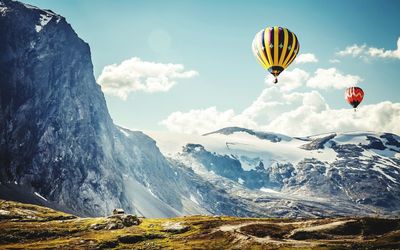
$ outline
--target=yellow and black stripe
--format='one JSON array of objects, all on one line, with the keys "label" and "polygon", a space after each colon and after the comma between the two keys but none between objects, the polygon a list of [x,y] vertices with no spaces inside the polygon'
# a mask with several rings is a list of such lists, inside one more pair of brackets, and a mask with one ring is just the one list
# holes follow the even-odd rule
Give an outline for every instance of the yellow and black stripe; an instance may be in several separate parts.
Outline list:
[{"label": "yellow and black stripe", "polygon": [[294,60],[299,51],[299,43],[297,38],[295,34],[286,28],[276,26],[274,27],[269,27],[257,33],[253,41],[252,49],[254,54],[262,66],[266,69],[272,74],[276,77]]}]

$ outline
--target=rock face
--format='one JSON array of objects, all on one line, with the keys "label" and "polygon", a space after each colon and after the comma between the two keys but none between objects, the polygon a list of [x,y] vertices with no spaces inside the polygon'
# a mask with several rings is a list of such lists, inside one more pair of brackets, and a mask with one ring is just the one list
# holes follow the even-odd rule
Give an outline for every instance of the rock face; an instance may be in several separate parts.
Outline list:
[{"label": "rock face", "polygon": [[[180,197],[183,188],[176,188],[178,179],[169,163],[161,154],[152,139],[142,133],[125,130],[114,125],[109,115],[103,93],[94,78],[89,46],[80,39],[64,18],[48,10],[43,10],[17,2],[8,0],[0,0],[0,7],[0,182],[4,185],[16,185],[30,193],[36,192],[43,199],[57,203],[81,215],[103,215],[109,213],[114,207],[123,207],[126,211],[148,216],[172,216],[180,214],[184,210]],[[193,207],[194,212],[205,211]],[[142,199],[148,204],[143,205]]]},{"label": "rock face", "polygon": [[121,196],[123,190],[122,177],[116,174],[118,166],[111,156],[113,145],[114,130],[112,121],[108,113],[102,92],[93,75],[89,46],[79,38],[64,18],[50,11],[42,10],[16,2],[3,0],[1,4],[2,12],[0,18],[0,80],[1,84],[0,97],[0,165],[2,182],[12,181],[24,186],[31,187],[49,200],[53,200],[83,214],[89,214],[116,206],[129,205]]},{"label": "rock face", "polygon": [[129,213],[150,217],[168,217],[186,214],[204,214],[215,213],[255,215],[240,202],[236,201],[180,163],[167,160],[160,152],[154,140],[141,132],[131,131],[114,125],[109,115],[101,88],[95,81],[89,46],[80,39],[65,19],[49,10],[43,10],[11,0],[0,0],[0,186],[0,197],[4,198],[37,203],[81,215],[91,216],[108,214],[115,208],[120,207]]}]

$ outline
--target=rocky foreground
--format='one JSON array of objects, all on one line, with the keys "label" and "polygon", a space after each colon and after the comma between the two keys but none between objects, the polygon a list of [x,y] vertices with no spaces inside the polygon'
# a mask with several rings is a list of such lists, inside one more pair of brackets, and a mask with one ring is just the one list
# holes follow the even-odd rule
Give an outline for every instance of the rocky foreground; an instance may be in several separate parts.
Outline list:
[{"label": "rocky foreground", "polygon": [[400,249],[400,219],[366,218],[292,219],[250,218],[195,216],[161,219],[138,218],[132,215],[116,215],[107,217],[89,218],[81,218],[44,207],[0,200],[0,249],[40,249],[44,248],[77,249],[106,249],[110,248],[125,249],[286,249],[294,248],[339,249],[353,248],[366,249]]}]

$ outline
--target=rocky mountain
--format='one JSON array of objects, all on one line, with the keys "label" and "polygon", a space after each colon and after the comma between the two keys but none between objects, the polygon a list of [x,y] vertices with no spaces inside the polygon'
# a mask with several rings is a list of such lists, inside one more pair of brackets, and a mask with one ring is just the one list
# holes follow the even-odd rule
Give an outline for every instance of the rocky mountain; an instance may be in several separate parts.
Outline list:
[{"label": "rocky mountain", "polygon": [[0,0],[0,184],[0,194],[3,198],[28,201],[52,206],[56,205],[80,215],[107,215],[114,207],[122,207],[128,211],[147,216],[174,216],[184,213],[207,213],[204,209],[190,199],[186,199],[189,187],[184,181],[190,181],[191,173],[177,175],[177,171],[161,154],[152,139],[140,132],[134,132],[115,126],[108,112],[103,94],[99,85],[95,82],[89,46],[80,39],[64,18],[49,10],[42,10],[32,6],[9,0]]},{"label": "rocky mountain", "polygon": [[115,207],[122,207],[128,212],[149,217],[169,217],[187,214],[224,214],[244,216],[253,216],[258,215],[241,201],[229,195],[179,162],[170,161],[161,154],[154,140],[141,132],[128,130],[114,125],[108,111],[100,86],[95,82],[89,46],[79,37],[63,17],[49,10],[44,10],[15,1],[7,0],[0,0],[0,198],[44,205],[79,215],[88,216],[109,214]]},{"label": "rocky mountain", "polygon": [[40,204],[83,216],[106,215],[119,206],[128,212],[149,217],[168,217],[190,214],[219,214],[241,216],[317,217],[322,216],[382,214],[392,216],[399,212],[400,205],[399,192],[400,140],[398,136],[386,133],[362,133],[330,134],[300,138],[294,138],[280,134],[256,131],[239,127],[226,128],[201,136],[149,132],[150,137],[142,132],[125,129],[114,124],[109,114],[101,88],[95,81],[89,46],[79,37],[63,17],[49,10],[44,10],[12,0],[0,0],[0,198]]},{"label": "rocky mountain", "polygon": [[163,133],[149,133],[156,140],[162,152],[172,159],[182,162],[196,173],[225,190],[232,196],[247,201],[252,210],[264,214],[293,217],[302,216],[318,216],[356,214],[378,214],[392,216],[397,215],[400,211],[400,136],[388,133],[358,132],[325,134],[300,138],[291,137],[241,128],[231,127],[201,136],[193,136]]}]

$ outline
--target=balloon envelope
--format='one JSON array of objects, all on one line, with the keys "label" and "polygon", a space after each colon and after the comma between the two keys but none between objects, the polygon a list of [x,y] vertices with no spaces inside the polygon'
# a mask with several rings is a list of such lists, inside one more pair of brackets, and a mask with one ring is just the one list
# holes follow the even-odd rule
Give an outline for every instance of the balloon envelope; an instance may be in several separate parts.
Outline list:
[{"label": "balloon envelope", "polygon": [[273,75],[274,75],[276,79],[278,75],[291,64],[296,57],[299,51],[300,46],[296,35],[292,32],[286,28],[276,26],[274,27],[268,27],[258,32],[253,40],[252,47],[253,52],[255,56],[261,65]]},{"label": "balloon envelope", "polygon": [[350,87],[346,89],[345,94],[345,98],[348,103],[354,107],[352,108],[357,108],[357,107],[362,101],[364,96],[364,92],[361,88],[357,87]]}]

